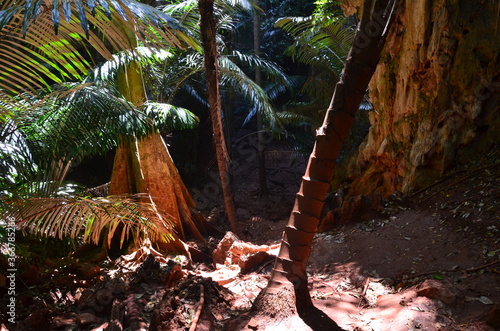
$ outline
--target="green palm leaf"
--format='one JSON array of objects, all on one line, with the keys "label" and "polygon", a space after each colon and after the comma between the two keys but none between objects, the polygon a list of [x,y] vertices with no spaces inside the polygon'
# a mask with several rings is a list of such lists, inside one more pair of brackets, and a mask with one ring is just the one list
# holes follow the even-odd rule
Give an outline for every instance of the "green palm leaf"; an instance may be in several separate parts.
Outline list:
[{"label": "green palm leaf", "polygon": [[[179,47],[183,41],[194,47],[198,45],[194,38],[177,24],[176,20],[164,13],[149,6],[129,0],[123,2],[113,1],[109,7],[103,5],[108,3],[104,0],[99,2],[100,6],[83,6],[82,1],[62,1],[64,2],[52,1],[53,7],[50,11],[38,1],[27,1],[24,8],[21,2],[1,3],[0,11],[0,89],[15,92],[26,89],[33,91],[38,88],[46,88],[52,84],[70,80],[81,80],[95,65],[93,60],[95,52],[105,59],[111,59],[113,53],[124,50],[134,51],[129,38],[130,31],[138,38],[143,45],[154,45],[159,48],[169,45]],[[64,12],[65,21],[60,21],[59,9]],[[53,31],[57,27],[57,36]]]},{"label": "green palm leaf", "polygon": [[118,92],[110,86],[89,84],[71,84],[61,85],[40,100],[32,98],[31,103],[34,107],[28,107],[16,113],[15,119],[18,123],[20,130],[25,134],[32,145],[36,145],[39,155],[37,159],[42,160],[50,155],[50,159],[63,160],[79,159],[94,154],[103,153],[117,146],[119,142],[130,137],[142,138],[152,133],[161,130],[170,130],[192,128],[198,124],[198,118],[186,109],[166,104],[146,102],[139,110],[120,96]]},{"label": "green palm leaf", "polygon": [[327,70],[339,76],[342,69],[354,36],[354,30],[346,27],[344,19],[326,20],[318,21],[311,17],[287,17],[279,19],[275,24],[275,26],[282,29],[294,38],[294,43],[287,49],[285,53],[295,59],[303,63],[312,65],[323,70]]},{"label": "green palm leaf", "polygon": [[18,122],[19,128],[28,138],[31,143],[36,145],[41,159],[50,155],[50,158],[69,160],[104,152],[117,146],[120,136],[126,137],[133,136],[144,136],[153,131],[153,125],[143,113],[137,110],[120,96],[115,90],[101,86],[90,84],[67,84],[52,88],[56,90],[41,98],[32,97],[30,101],[32,106],[16,113],[14,120]]},{"label": "green palm leaf", "polygon": [[334,83],[340,75],[354,36],[354,29],[346,25],[345,18],[319,19],[312,16],[308,17],[285,17],[278,20],[275,25],[291,35],[294,39],[293,44],[284,52],[295,60],[311,66],[312,68],[311,74],[308,78],[303,87],[303,91],[319,102],[318,107],[319,109],[329,102]]},{"label": "green palm leaf", "polygon": [[65,237],[76,238],[82,236],[84,241],[97,244],[105,235],[105,241],[109,247],[116,230],[122,225],[121,243],[130,237],[139,242],[147,238],[153,241],[168,241],[172,239],[172,228],[171,223],[157,212],[153,205],[144,202],[138,203],[137,197],[121,196],[113,196],[104,198],[87,198],[83,197],[65,198],[32,198],[17,201],[4,216],[13,217],[20,228],[26,231],[46,236],[51,236],[61,239]]},{"label": "green palm leaf", "polygon": [[142,107],[147,117],[155,123],[155,127],[160,130],[172,130],[191,129],[197,126],[200,120],[193,113],[186,109],[181,107],[176,107],[170,104],[151,102],[146,102]]},{"label": "green palm leaf", "polygon": [[270,128],[275,129],[280,123],[273,105],[269,96],[263,88],[254,82],[251,78],[246,75],[242,69],[227,56],[221,56],[219,60],[221,76],[221,85],[227,88],[237,89],[253,106],[253,110],[246,119],[245,122],[257,111],[263,114],[264,118],[267,122]]}]

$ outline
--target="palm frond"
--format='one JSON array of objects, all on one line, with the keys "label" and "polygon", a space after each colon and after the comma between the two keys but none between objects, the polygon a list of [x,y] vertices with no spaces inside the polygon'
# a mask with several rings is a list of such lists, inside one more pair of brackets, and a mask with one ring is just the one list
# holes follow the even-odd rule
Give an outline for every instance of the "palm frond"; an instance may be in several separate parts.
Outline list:
[{"label": "palm frond", "polygon": [[[180,25],[184,26],[188,30],[190,31],[196,36],[197,40],[201,40],[199,33],[199,25],[198,0],[185,0],[177,3],[165,5],[162,10],[162,11],[175,18],[176,18]],[[202,50],[199,47],[198,50]]]},{"label": "palm frond", "polygon": [[315,100],[319,100],[322,104],[318,106],[328,106],[335,85],[331,83],[334,82],[339,78],[336,75],[332,76],[332,72],[315,68],[311,68],[311,74],[307,78],[302,87],[302,92],[310,96]]},{"label": "palm frond", "polygon": [[68,84],[52,87],[53,91],[44,96],[36,97],[30,96],[30,102],[25,108],[18,110],[13,118],[17,123],[19,129],[26,137],[37,153],[37,160],[51,159],[67,161],[105,152],[117,146],[120,142],[133,137],[142,138],[152,133],[162,130],[174,130],[192,128],[198,124],[198,118],[186,109],[162,103],[147,102],[138,109],[121,97],[117,90],[109,86],[89,83],[85,84]]},{"label": "palm frond", "polygon": [[[122,2],[112,0],[110,8],[103,5],[108,3],[104,0],[99,2],[100,6],[85,6],[79,1],[62,1],[51,0],[54,7],[50,10],[39,1],[29,2],[29,12],[19,2],[12,6],[0,5],[0,22],[4,22],[0,29],[0,89],[15,92],[26,89],[46,88],[52,84],[72,80],[81,80],[95,65],[91,54],[97,52],[103,59],[111,59],[113,53],[126,50],[134,52],[134,45],[131,41],[130,31],[142,44],[161,48],[165,45],[181,47],[181,40],[194,47],[198,44],[172,17],[152,7],[129,0]],[[60,21],[60,11],[64,12],[66,20]],[[29,17],[29,26],[24,24]],[[57,34],[52,30],[57,26]]]},{"label": "palm frond", "polygon": [[216,6],[229,13],[232,11],[230,10],[237,11],[242,11],[240,10],[249,11],[255,9],[259,10],[254,1],[248,0],[217,0],[216,2],[215,0]]},{"label": "palm frond", "polygon": [[268,80],[272,81],[277,82],[287,87],[289,87],[291,84],[283,70],[275,63],[264,59],[258,56],[254,55],[245,54],[239,51],[235,50],[226,56],[234,62],[242,65],[246,67],[252,68],[259,67],[261,71],[265,76]]},{"label": "palm frond", "polygon": [[291,90],[288,86],[275,82],[268,82],[263,87],[264,91],[268,94],[270,99],[272,100],[276,100],[277,99],[281,96],[287,93]]},{"label": "palm frond", "polygon": [[331,71],[338,76],[343,68],[344,62],[353,40],[354,34],[353,29],[346,28],[343,19],[331,20],[324,22],[318,22],[312,16],[308,17],[286,17],[278,20],[275,25],[291,35],[294,39],[294,43],[286,50],[285,54],[289,55],[294,59],[306,64],[313,65],[319,69]]},{"label": "palm frond", "polygon": [[7,215],[14,218],[17,224],[22,230],[46,236],[50,236],[62,239],[63,237],[77,238],[82,236],[84,241],[98,244],[103,237],[109,247],[116,230],[122,226],[121,243],[130,238],[140,241],[147,238],[153,241],[171,241],[173,232],[171,223],[157,212],[154,206],[145,202],[137,203],[137,197],[123,196],[111,196],[104,198],[87,198],[83,197],[65,198],[37,198],[18,200],[15,205],[12,205]]},{"label": "palm frond", "polygon": [[[217,0],[214,4],[214,14],[216,21],[216,28],[220,30],[231,30],[236,22],[235,17],[244,11],[250,12],[254,9],[259,10],[261,9],[256,6],[254,1],[244,0]],[[186,0],[164,6],[162,10],[166,13],[177,19],[180,24],[186,28],[186,30],[191,31],[196,40],[202,40],[199,31],[199,23],[198,0]],[[219,44],[224,43],[218,34],[216,37]],[[197,45],[201,47],[192,47],[199,52],[202,52],[201,45]]]},{"label": "palm frond", "polygon": [[295,127],[298,127],[306,125],[310,125],[315,124],[314,121],[311,117],[300,114],[293,112],[286,111],[282,111],[277,113],[277,115],[280,119],[284,125]]},{"label": "palm frond", "polygon": [[29,183],[34,177],[38,170],[28,145],[24,136],[18,131],[16,126],[12,120],[7,120],[1,124],[0,131],[0,198],[12,196],[16,186],[19,186],[19,183]]},{"label": "palm frond", "polygon": [[[253,106],[254,110],[260,112],[271,128],[275,129],[280,123],[268,94],[257,84],[245,74],[241,68],[232,61],[229,57],[223,56],[219,58],[221,77],[221,86],[230,87],[233,89],[237,89],[244,97],[248,99]],[[251,112],[245,121],[248,121],[249,117],[253,116],[253,112]]]},{"label": "palm frond", "polygon": [[112,58],[106,61],[93,70],[92,79],[95,80],[102,80],[109,81],[116,79],[116,75],[121,67],[125,66],[134,61],[138,61],[141,67],[160,63],[175,55],[167,49],[158,49],[147,47],[138,47],[131,51],[124,51],[113,55]]},{"label": "palm frond", "polygon": [[195,127],[199,124],[199,119],[193,113],[186,109],[181,107],[176,107],[170,104],[151,102],[146,102],[143,106],[143,111],[145,111],[147,117],[153,121],[158,129],[171,130],[191,129]]},{"label": "palm frond", "polygon": [[58,87],[52,92],[40,99],[33,97],[32,103],[34,106],[17,113],[15,119],[18,123],[19,127],[31,143],[37,145],[36,149],[40,154],[40,159],[49,155],[56,160],[64,159],[68,160],[106,151],[117,146],[120,136],[124,138],[134,136],[142,137],[152,132],[154,128],[152,122],[142,113],[125,100],[115,91],[105,87],[88,84],[77,85],[73,84],[66,84]]},{"label": "palm frond", "polygon": [[204,70],[203,61],[203,56],[199,53],[195,51],[191,51],[182,53],[167,59],[161,64],[156,63],[143,66],[143,70],[146,88],[149,98],[153,100],[158,100],[162,102],[171,104],[175,103],[179,93],[183,92],[201,105],[206,105],[207,101],[204,95],[203,90],[205,86],[202,82]]}]

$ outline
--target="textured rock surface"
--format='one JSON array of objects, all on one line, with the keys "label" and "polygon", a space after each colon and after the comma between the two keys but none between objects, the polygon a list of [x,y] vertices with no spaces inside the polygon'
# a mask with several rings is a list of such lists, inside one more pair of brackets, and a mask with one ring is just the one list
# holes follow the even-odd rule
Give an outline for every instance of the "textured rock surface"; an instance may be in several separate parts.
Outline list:
[{"label": "textured rock surface", "polygon": [[[379,192],[386,196],[397,190],[407,193],[430,184],[446,170],[453,166],[457,159],[474,157],[475,153],[486,153],[500,138],[498,127],[500,123],[500,74],[499,56],[500,52],[500,26],[498,15],[499,4],[493,1],[439,0],[401,1],[399,14],[390,33],[385,51],[370,85],[370,96],[375,108],[370,114],[371,127],[367,137],[360,147],[357,155],[351,159],[346,178],[351,178],[349,195]],[[357,0],[344,0],[344,10],[349,14],[354,13],[362,3]]]}]

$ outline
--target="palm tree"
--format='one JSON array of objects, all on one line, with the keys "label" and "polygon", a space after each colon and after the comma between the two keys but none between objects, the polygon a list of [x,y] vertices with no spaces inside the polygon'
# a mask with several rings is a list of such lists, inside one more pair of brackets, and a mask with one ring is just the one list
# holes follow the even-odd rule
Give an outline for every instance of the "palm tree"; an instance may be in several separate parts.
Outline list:
[{"label": "palm tree", "polygon": [[[3,69],[0,73],[0,86],[4,91],[1,95],[12,101],[11,95],[22,90],[30,90],[31,94],[36,94],[36,88],[48,87],[51,82],[59,83],[68,79],[81,79],[91,66],[92,51],[108,60],[116,50],[128,50],[131,56],[137,56],[136,47],[137,37],[146,45],[148,39],[156,41],[158,45],[165,43],[176,46],[180,45],[180,40],[193,42],[183,31],[174,29],[175,20],[162,12],[136,2],[125,1],[126,7],[122,3],[114,2],[112,7],[82,7],[80,2],[63,6],[62,11],[55,2],[52,11],[47,10],[38,2],[34,4],[26,3],[25,10],[21,15],[22,7],[16,2],[5,4],[6,9],[0,16],[1,32],[3,37],[0,41],[13,55],[2,57]],[[163,162],[164,169],[168,169],[171,181],[165,185],[169,187],[175,182],[188,199],[190,198],[179,177],[163,142],[154,138],[146,141],[155,141],[156,146],[165,147]],[[130,92],[138,86],[142,87],[142,83],[124,84],[124,77],[133,77],[137,61],[133,61],[124,66],[128,75],[119,75],[121,90],[138,107],[138,103]],[[149,192],[147,185],[139,188],[148,193],[146,200],[156,209],[156,203],[151,194],[158,196],[157,192]],[[19,76],[11,75],[14,67],[21,67]],[[61,11],[65,14],[66,21],[59,22]],[[141,96],[141,106],[146,107],[145,98]],[[141,20],[136,19],[132,12],[146,19]],[[175,214],[176,225],[181,221]],[[137,193],[116,191],[113,185],[113,191],[120,193]],[[50,32],[53,26],[58,35]],[[167,210],[168,217],[174,215]],[[195,229],[193,222],[189,226]],[[179,192],[172,192],[174,197]],[[170,30],[164,28],[166,23]],[[164,212],[162,204],[159,209]],[[181,211],[186,215],[185,208]],[[139,166],[145,166],[143,161]],[[152,136],[158,138],[159,134]]]},{"label": "palm tree", "polygon": [[217,161],[226,209],[226,211],[232,231],[239,234],[236,221],[236,211],[234,205],[234,200],[230,186],[230,178],[228,168],[228,156],[227,147],[225,141],[221,114],[221,98],[219,90],[219,79],[218,56],[216,40],[216,32],[214,18],[214,0],[199,0],[201,38],[204,50],[204,55],[208,89],[211,119],[215,144]]},{"label": "palm tree", "polygon": [[[347,18],[343,16],[338,4],[323,4],[317,6],[313,15],[306,17],[283,17],[276,21],[275,26],[282,29],[293,37],[293,43],[286,49],[285,54],[291,57],[295,61],[308,65],[310,69],[309,74],[300,91],[308,96],[310,100],[299,102],[289,101],[287,111],[279,114],[284,123],[294,123],[301,120],[310,125],[315,130],[321,126],[325,111],[329,105],[335,84],[339,79],[354,37],[356,27],[351,21],[358,21],[352,17]],[[355,122],[345,143],[338,160],[342,160],[354,151],[367,135],[370,126],[369,119],[369,111],[373,109],[367,92],[356,115]]]},{"label": "palm tree", "polygon": [[[166,6],[164,10],[188,26],[195,26],[194,22],[201,21],[204,25],[194,31],[200,33],[203,41],[205,60],[203,67],[200,54],[191,52],[182,57],[171,58],[175,61],[182,61],[181,65],[174,65],[171,61],[162,72],[163,77],[175,77],[175,82],[169,81],[164,85],[170,88],[165,94],[170,95],[169,100],[183,87],[195,99],[203,99],[191,83],[202,72],[207,72],[207,84],[209,88],[209,101],[211,120],[213,128],[217,159],[227,213],[232,229],[236,231],[236,223],[232,196],[229,183],[228,164],[229,158],[228,147],[225,141],[228,137],[223,131],[224,124],[221,118],[221,109],[220,94],[224,91],[234,91],[246,97],[254,108],[256,113],[263,114],[271,126],[275,126],[276,116],[270,97],[262,87],[245,73],[241,65],[245,65],[257,68],[265,74],[266,78],[280,81],[284,86],[289,84],[281,70],[275,65],[256,56],[246,55],[236,51],[229,51],[217,30],[231,28],[231,24],[234,20],[231,15],[236,15],[238,9],[252,9],[251,5],[245,1],[236,1],[237,6],[228,6],[228,1],[216,1],[216,7],[212,4],[200,3],[201,6],[207,5],[211,7],[206,10],[201,7],[198,14],[195,1],[189,0],[170,6]],[[210,70],[219,72],[213,76]],[[176,73],[165,75],[165,71]],[[213,30],[214,36],[207,35]],[[211,38],[212,42],[208,42],[206,38]],[[210,51],[213,58],[208,58]],[[227,128],[227,120],[229,116],[225,116]],[[211,21],[206,23],[207,17]]]},{"label": "palm tree", "polygon": [[[317,132],[315,146],[310,158],[288,223],[283,234],[281,248],[267,287],[259,295],[254,304],[254,313],[271,314],[278,320],[289,317],[289,313],[298,313],[301,318],[314,329],[323,330],[340,330],[337,324],[313,306],[308,287],[306,268],[313,240],[319,221],[320,214],[342,144],[348,133],[365,92],[379,60],[388,30],[395,15],[398,0],[365,0],[361,20],[350,52],[340,80],[336,85],[330,105],[327,110],[323,124]],[[292,308],[277,310],[271,308],[276,306]]]},{"label": "palm tree", "polygon": [[[100,241],[105,232],[108,246],[116,230],[122,228],[120,243],[131,237],[140,243],[143,239],[162,242],[173,238],[173,224],[160,214],[152,204],[137,204],[137,196],[112,196],[104,198],[91,198],[86,188],[63,181],[72,162],[117,146],[119,142],[118,136],[131,136],[144,137],[151,133],[153,121],[159,128],[166,123],[153,120],[159,115],[151,116],[139,111],[120,97],[119,93],[112,89],[91,84],[65,84],[52,87],[52,91],[46,95],[18,97],[18,102],[0,102],[0,108],[5,115],[8,106],[10,112],[8,119],[2,123],[2,139],[0,145],[0,170],[2,174],[0,184],[2,207],[0,211],[17,219],[19,226],[44,235],[60,237],[66,236],[75,237],[82,235],[84,240],[95,243]],[[178,121],[176,115],[178,110],[165,114],[169,126],[173,128]],[[195,125],[194,115],[191,122],[182,125]]]},{"label": "palm tree", "polygon": [[[257,124],[257,130],[258,134],[257,139],[258,168],[259,176],[259,197],[266,196],[268,194],[265,163],[265,157],[264,142],[262,117],[260,112],[256,114]],[[254,52],[256,56],[261,56],[260,33],[260,13],[258,9],[254,9],[253,14],[253,30],[254,48]],[[262,73],[259,67],[255,67],[255,81],[260,87],[262,84]],[[259,2],[260,1],[256,0],[256,5],[259,6]]]},{"label": "palm tree", "polygon": [[[62,11],[56,6],[50,11],[42,11],[36,15],[36,7],[25,16],[18,14],[22,8],[16,3],[5,4],[6,11],[0,17],[0,22],[6,37],[2,40],[15,56],[11,58],[3,58],[5,71],[9,71],[10,66],[15,65],[27,70],[20,70],[21,77],[2,75],[2,88],[12,94],[22,89],[29,88],[32,93],[36,93],[35,88],[48,87],[50,83],[73,79],[82,79],[86,71],[94,65],[92,54],[98,53],[102,58],[116,61],[126,59],[123,71],[117,75],[121,91],[135,105],[147,99],[141,90],[144,84],[140,82],[139,65],[134,62],[137,56],[141,55],[136,46],[136,38],[126,32],[136,31],[141,43],[149,46],[148,40],[155,41],[154,46],[166,43],[178,45],[180,40],[189,42],[193,49],[199,49],[196,43],[170,16],[146,6],[132,2],[124,2],[128,6],[122,8],[118,3],[114,3],[112,8],[85,8],[76,6],[64,7]],[[223,84],[231,84],[235,82],[248,97],[259,106],[260,111],[271,113],[272,109],[267,101],[265,92],[248,79],[235,64],[234,59],[248,63],[261,63],[270,76],[275,68],[271,65],[236,52],[219,60],[225,70]],[[134,193],[139,186],[141,191],[149,191],[149,199],[160,196],[160,192],[152,193],[148,186],[158,182],[152,180],[145,186],[133,179],[127,182],[138,170],[131,171],[135,165],[146,167],[144,160],[131,161],[125,143],[120,145],[117,155],[117,160],[111,187],[111,193]],[[167,185],[177,187],[169,196],[184,197],[183,201],[174,203],[175,207],[166,206],[169,216],[176,220],[176,229],[182,239],[185,231],[180,225],[184,220],[193,235],[201,240],[201,236],[189,216],[189,209],[193,204],[171,160],[167,150],[160,161],[168,165],[165,171],[176,185]],[[150,29],[146,23],[134,18],[133,12],[149,19],[153,27],[162,27],[161,22],[168,24],[169,29]],[[151,150],[167,149],[157,134],[155,138],[148,138],[149,142],[155,140],[156,147]],[[126,56],[118,58],[112,56],[118,50],[127,50]],[[67,21],[60,22],[57,13],[66,15]],[[18,84],[29,79],[39,85]],[[37,66],[31,57],[43,62],[44,66]],[[30,14],[36,16],[36,21],[25,20]],[[51,33],[52,24],[56,27],[57,36]],[[135,89],[139,90],[137,98],[130,93]],[[137,148],[141,143],[130,144],[130,148]],[[113,18],[113,24],[109,24],[108,16]],[[123,77],[134,78],[127,82]],[[148,110],[148,104],[144,103],[143,108]],[[24,20],[27,28],[22,29]],[[50,47],[41,47],[41,45],[53,45]],[[10,94],[5,94],[5,98],[10,98]],[[88,35],[87,39],[83,38],[83,34]],[[113,65],[106,65],[108,70]],[[66,58],[71,55],[71,61]],[[57,65],[63,63],[62,68]],[[182,207],[176,208],[179,203]]]}]

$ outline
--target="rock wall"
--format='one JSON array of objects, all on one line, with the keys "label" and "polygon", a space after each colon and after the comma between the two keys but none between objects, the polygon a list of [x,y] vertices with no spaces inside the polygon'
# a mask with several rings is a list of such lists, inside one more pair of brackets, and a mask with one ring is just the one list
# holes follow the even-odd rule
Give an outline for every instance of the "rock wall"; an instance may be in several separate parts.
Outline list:
[{"label": "rock wall", "polygon": [[[409,192],[426,186],[434,181],[461,158],[469,158],[498,147],[500,135],[500,60],[500,2],[491,0],[401,0],[397,18],[388,37],[386,48],[370,85],[370,97],[375,109],[370,115],[371,128],[367,137],[347,166],[346,175],[350,195],[379,192],[385,197],[395,191]],[[345,14],[352,14],[359,10],[362,0],[343,0]]]}]

